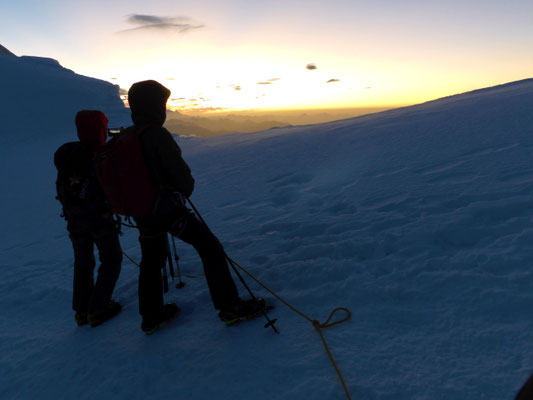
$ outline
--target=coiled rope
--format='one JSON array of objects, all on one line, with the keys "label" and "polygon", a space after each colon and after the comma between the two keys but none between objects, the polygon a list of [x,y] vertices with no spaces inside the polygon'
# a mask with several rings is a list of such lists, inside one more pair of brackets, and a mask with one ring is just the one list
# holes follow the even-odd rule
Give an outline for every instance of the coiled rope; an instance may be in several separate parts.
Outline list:
[{"label": "coiled rope", "polygon": [[[311,323],[320,336],[328,357],[336,372],[346,395],[347,399],[352,400],[341,372],[330,350],[322,331],[327,328],[346,322],[351,318],[351,314],[350,310],[344,307],[338,307],[333,310],[325,322],[321,323],[317,320],[312,319],[292,305],[271,289],[264,284],[245,268],[232,259],[230,259],[239,269],[245,273],[252,279],[276,298],[293,311]],[[338,311],[344,311],[347,315],[343,318],[330,323],[334,316]],[[122,251],[123,255],[135,265],[139,266],[139,264],[126,253]],[[192,275],[182,275],[187,278],[192,279],[203,277],[203,275],[194,276]]]},{"label": "coiled rope", "polygon": [[[346,395],[347,399],[352,400],[341,372],[330,350],[322,331],[327,328],[346,322],[351,318],[351,314],[350,310],[344,307],[338,307],[333,310],[332,311],[326,321],[322,323],[309,317],[292,305],[263,283],[245,268],[240,265],[232,259],[230,259],[236,266],[262,287],[284,304],[293,311],[311,323],[320,336],[328,357],[336,372]],[[335,313],[342,311],[346,313],[345,317],[330,323]]]},{"label": "coiled rope", "polygon": [[[335,370],[348,400],[351,400],[351,397],[341,372],[331,352],[323,333],[323,330],[348,321],[351,317],[351,311],[344,307],[338,307],[332,310],[326,321],[322,323],[319,321],[311,318],[291,304],[263,283],[245,268],[225,254],[228,261],[233,264],[290,309],[311,323],[314,328],[318,333],[320,337],[329,359]],[[208,226],[192,202],[188,199],[189,202],[196,214],[204,225],[209,229]],[[336,313],[342,311],[346,314],[343,318],[330,322]],[[133,263],[138,266],[140,265],[123,251],[122,253]],[[185,277],[193,279],[203,276],[196,276],[182,275]],[[134,225],[130,227],[136,228]]]}]

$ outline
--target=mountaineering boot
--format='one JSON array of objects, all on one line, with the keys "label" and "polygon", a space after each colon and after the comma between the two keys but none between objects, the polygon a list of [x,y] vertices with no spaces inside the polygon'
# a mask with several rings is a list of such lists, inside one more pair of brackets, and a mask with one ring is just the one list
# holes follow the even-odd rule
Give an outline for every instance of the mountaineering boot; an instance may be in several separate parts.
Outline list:
[{"label": "mountaineering boot", "polygon": [[175,303],[169,303],[164,305],[163,306],[160,315],[156,318],[143,318],[143,321],[141,325],[141,329],[145,334],[150,335],[154,333],[159,329],[162,324],[172,321],[178,315],[181,310]]},{"label": "mountaineering boot", "polygon": [[121,311],[122,307],[118,302],[111,300],[109,304],[106,309],[100,312],[90,313],[87,315],[87,319],[91,327],[95,327],[103,323],[117,315]]},{"label": "mountaineering boot", "polygon": [[78,326],[82,326],[87,324],[88,323],[87,314],[86,312],[81,313],[77,311],[74,317],[76,322]]},{"label": "mountaineering boot", "polygon": [[260,315],[269,310],[264,299],[260,298],[244,300],[240,299],[234,306],[228,309],[221,310],[218,315],[221,320],[228,326],[236,324],[240,322],[252,319]]}]

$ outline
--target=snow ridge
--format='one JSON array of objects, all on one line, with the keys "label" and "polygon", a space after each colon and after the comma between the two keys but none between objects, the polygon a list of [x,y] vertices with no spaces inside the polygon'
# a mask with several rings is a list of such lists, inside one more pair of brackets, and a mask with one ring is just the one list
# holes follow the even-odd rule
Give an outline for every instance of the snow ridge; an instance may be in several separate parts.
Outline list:
[{"label": "snow ridge", "polygon": [[1,45],[0,46],[0,55],[16,56],[14,55],[16,54],[14,54],[8,50],[8,49]]},{"label": "snow ridge", "polygon": [[118,87],[108,82],[78,75],[72,71],[64,68],[56,60],[40,57],[13,57],[0,55],[0,85],[2,89],[0,96],[0,108],[6,115],[0,128],[0,146],[4,147],[11,144],[32,141],[44,135],[53,135],[45,141],[56,140],[55,145],[65,140],[73,127],[73,122],[76,112],[82,109],[99,109],[105,112],[115,124],[127,124],[130,116],[118,95]]}]

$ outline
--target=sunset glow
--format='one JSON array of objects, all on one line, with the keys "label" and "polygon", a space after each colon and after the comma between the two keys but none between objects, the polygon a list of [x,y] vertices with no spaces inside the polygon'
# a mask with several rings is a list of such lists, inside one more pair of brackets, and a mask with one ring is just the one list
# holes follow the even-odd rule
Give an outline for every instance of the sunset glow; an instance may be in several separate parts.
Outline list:
[{"label": "sunset glow", "polygon": [[533,15],[533,2],[515,1],[509,4],[491,1],[442,2],[417,0],[395,4],[382,0],[370,4],[347,0],[321,1],[272,1],[267,4],[234,0],[223,2],[206,1],[177,3],[165,0],[152,1],[149,6],[139,1],[94,2],[90,4],[76,4],[63,0],[47,5],[35,0],[24,0],[2,8],[3,22],[0,26],[2,44],[15,53],[55,58],[64,66],[78,73],[110,81],[126,90],[137,80],[156,79],[172,90],[169,108],[187,111],[391,106],[413,104],[444,96],[530,77],[533,70],[533,56],[530,50],[533,32],[528,16]]}]

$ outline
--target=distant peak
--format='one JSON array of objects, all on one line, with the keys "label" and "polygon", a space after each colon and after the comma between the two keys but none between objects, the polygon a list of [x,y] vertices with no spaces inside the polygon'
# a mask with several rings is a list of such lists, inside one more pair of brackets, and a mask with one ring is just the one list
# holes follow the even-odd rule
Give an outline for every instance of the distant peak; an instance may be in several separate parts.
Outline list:
[{"label": "distant peak", "polygon": [[4,46],[0,45],[0,54],[8,55],[12,56],[16,56],[15,54],[11,52],[6,48]]}]

